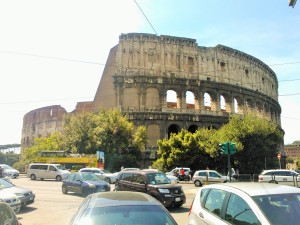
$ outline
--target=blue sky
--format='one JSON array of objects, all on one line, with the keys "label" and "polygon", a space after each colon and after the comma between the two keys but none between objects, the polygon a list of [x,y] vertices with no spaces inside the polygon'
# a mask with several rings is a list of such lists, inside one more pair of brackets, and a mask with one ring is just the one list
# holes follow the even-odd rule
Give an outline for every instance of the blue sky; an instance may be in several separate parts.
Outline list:
[{"label": "blue sky", "polygon": [[[60,105],[71,111],[75,108],[76,102],[93,100],[95,95],[110,48],[116,45],[120,34],[133,32],[184,37],[196,39],[199,46],[211,47],[220,44],[242,51],[259,59],[271,67],[276,74],[279,82],[279,102],[282,108],[281,120],[282,126],[286,133],[285,138],[285,145],[300,139],[299,129],[300,125],[300,79],[298,75],[300,71],[300,1],[293,8],[288,6],[288,0],[253,0],[249,1],[217,0],[112,0],[44,0],[10,1],[0,0],[0,83],[0,145],[5,144],[20,143],[23,119],[24,114],[34,109],[50,105]],[[152,28],[147,20],[151,22]]]}]

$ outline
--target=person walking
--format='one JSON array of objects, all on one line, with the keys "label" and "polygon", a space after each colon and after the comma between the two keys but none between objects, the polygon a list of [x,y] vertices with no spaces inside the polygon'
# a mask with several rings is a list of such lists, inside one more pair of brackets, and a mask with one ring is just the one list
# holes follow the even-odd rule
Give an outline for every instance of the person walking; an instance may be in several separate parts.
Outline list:
[{"label": "person walking", "polygon": [[3,170],[2,166],[0,166],[0,178],[1,178],[5,177],[3,176],[4,168]]}]

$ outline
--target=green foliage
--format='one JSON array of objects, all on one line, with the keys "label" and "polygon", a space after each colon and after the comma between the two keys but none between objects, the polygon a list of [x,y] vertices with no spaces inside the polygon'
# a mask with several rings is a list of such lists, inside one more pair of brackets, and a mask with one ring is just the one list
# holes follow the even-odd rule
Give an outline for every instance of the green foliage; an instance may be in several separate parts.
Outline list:
[{"label": "green foliage", "polygon": [[60,133],[56,132],[53,132],[49,137],[45,137],[35,138],[31,147],[24,149],[22,157],[22,160],[24,160],[27,162],[33,162],[33,160],[36,156],[37,152],[41,151],[42,150],[61,150],[62,142]]},{"label": "green foliage", "polygon": [[64,118],[61,133],[56,132],[48,137],[38,138],[34,139],[34,144],[29,148],[25,149],[24,154],[24,160],[27,162],[31,162],[36,155],[37,152],[41,150],[64,150],[72,153],[95,154],[99,150],[105,152],[105,167],[114,171],[119,171],[122,166],[128,167],[131,166],[137,167],[139,162],[141,162],[141,150],[144,150],[148,141],[145,127],[138,127],[134,134],[134,124],[130,122],[126,118],[118,109],[111,109],[107,110],[101,109],[98,114],[91,113],[73,114]]},{"label": "green foliage", "polygon": [[277,155],[279,147],[283,140],[283,132],[273,123],[269,121],[255,117],[250,115],[243,118],[239,116],[234,116],[230,119],[228,124],[224,125],[218,130],[203,128],[199,129],[193,134],[183,130],[177,134],[172,134],[168,140],[164,139],[158,141],[158,159],[152,165],[156,168],[160,168],[165,171],[175,167],[189,167],[193,170],[198,169],[212,168],[223,172],[227,171],[227,155],[221,155],[219,144],[226,142],[236,143],[236,147],[237,153],[231,156],[232,163],[233,167],[238,168],[241,173],[260,173],[262,169],[271,168],[276,168],[278,164]]}]

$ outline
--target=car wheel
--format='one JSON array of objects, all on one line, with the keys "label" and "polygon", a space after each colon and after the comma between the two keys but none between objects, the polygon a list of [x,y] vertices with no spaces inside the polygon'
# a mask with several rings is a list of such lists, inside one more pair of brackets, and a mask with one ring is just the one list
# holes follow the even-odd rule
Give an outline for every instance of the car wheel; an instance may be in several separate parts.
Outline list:
[{"label": "car wheel", "polygon": [[111,182],[110,178],[107,177],[103,180],[110,184]]},{"label": "car wheel", "polygon": [[61,181],[62,179],[62,178],[59,174],[56,178],[57,181]]},{"label": "car wheel", "polygon": [[89,195],[89,190],[85,188],[83,188],[82,191],[82,196],[85,197]]},{"label": "car wheel", "polygon": [[31,180],[36,180],[36,176],[33,174],[30,175]]},{"label": "car wheel", "polygon": [[279,183],[275,180],[270,180],[269,183],[272,183],[277,184]]},{"label": "car wheel", "polygon": [[68,192],[67,188],[64,184],[62,187],[62,192],[63,194],[67,194]]},{"label": "car wheel", "polygon": [[195,180],[194,183],[195,186],[200,187],[202,186],[202,184],[199,180]]}]

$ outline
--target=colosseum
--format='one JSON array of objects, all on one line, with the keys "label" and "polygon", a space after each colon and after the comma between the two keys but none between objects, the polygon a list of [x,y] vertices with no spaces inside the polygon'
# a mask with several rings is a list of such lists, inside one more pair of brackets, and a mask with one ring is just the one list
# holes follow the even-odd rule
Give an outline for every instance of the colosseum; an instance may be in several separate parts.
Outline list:
[{"label": "colosseum", "polygon": [[[250,55],[235,49],[221,45],[210,47],[199,46],[195,39],[170,36],[139,33],[129,33],[119,35],[119,43],[111,49],[96,93],[93,102],[79,102],[73,112],[93,111],[97,112],[100,107],[109,108],[118,108],[128,115],[130,120],[136,125],[145,125],[150,143],[146,151],[150,154],[150,158],[154,157],[158,139],[168,138],[171,133],[176,133],[183,129],[193,132],[199,127],[208,127],[219,128],[222,124],[227,123],[230,115],[235,114],[245,115],[251,113],[259,117],[264,117],[276,123],[280,127],[280,120],[281,108],[278,102],[278,80],[273,70],[260,60]],[[21,144],[23,148],[30,145],[33,138],[47,135],[54,130],[59,130],[62,118],[67,112],[61,106],[46,106],[48,107],[33,110],[24,116]]]}]

